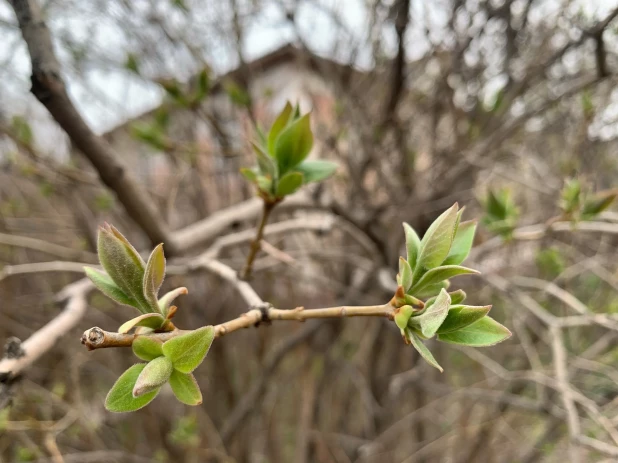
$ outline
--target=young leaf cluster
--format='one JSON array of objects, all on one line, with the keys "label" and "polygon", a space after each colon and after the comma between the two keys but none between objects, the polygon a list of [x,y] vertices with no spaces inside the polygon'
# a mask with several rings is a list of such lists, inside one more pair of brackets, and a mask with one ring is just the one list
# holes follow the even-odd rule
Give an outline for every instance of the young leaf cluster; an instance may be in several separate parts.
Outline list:
[{"label": "young leaf cluster", "polygon": [[108,394],[105,403],[106,409],[113,412],[128,412],[138,410],[152,401],[156,396],[164,384],[169,383],[174,394],[179,401],[188,405],[198,405],[202,403],[202,395],[195,378],[192,373],[202,362],[206,356],[215,336],[214,326],[206,326],[171,339],[163,343],[155,338],[147,336],[137,336],[132,345],[134,354],[139,358],[147,362],[134,365],[124,372],[116,382]]},{"label": "young leaf cluster", "polygon": [[310,114],[301,115],[298,105],[294,108],[288,102],[275,120],[267,135],[258,129],[258,140],[252,144],[257,160],[257,167],[241,169],[242,176],[255,185],[260,196],[269,203],[275,203],[281,200],[286,196],[292,194],[306,184],[323,180],[333,175],[337,167],[335,163],[322,160],[306,160],[313,146],[313,135],[310,123]]},{"label": "young leaf cluster", "polygon": [[[462,290],[447,292],[452,277],[467,274],[477,274],[478,271],[460,265],[468,256],[472,246],[476,229],[476,221],[461,222],[463,209],[459,209],[456,203],[437,218],[428,229],[421,240],[411,226],[404,222],[407,258],[400,257],[399,272],[397,276],[398,289],[395,299],[397,307],[394,319],[406,342],[412,344],[419,353],[428,363],[442,371],[443,370],[422,341],[437,336],[437,340],[443,342],[477,347],[493,345],[507,339],[511,334],[509,330],[487,315],[492,306],[471,306],[462,304],[467,296]],[[428,298],[423,305],[420,298]]]},{"label": "young leaf cluster", "polygon": [[489,190],[485,198],[480,202],[486,212],[481,221],[484,226],[490,231],[501,236],[505,239],[511,238],[514,229],[516,228],[519,211],[514,202],[511,191],[507,189],[501,189],[497,191]]},{"label": "young leaf cluster", "polygon": [[565,217],[575,222],[582,221],[591,220],[611,205],[618,195],[618,189],[601,191],[594,193],[585,188],[579,180],[574,178],[566,181],[562,191],[559,205]]},{"label": "young leaf cluster", "polygon": [[188,293],[185,287],[179,287],[158,298],[158,293],[165,276],[166,264],[162,244],[157,245],[146,262],[124,236],[113,226],[106,224],[99,229],[97,246],[99,260],[105,272],[89,267],[85,267],[85,273],[99,290],[116,302],[136,308],[141,314],[120,326],[118,333],[127,333],[132,330],[141,334],[156,330],[163,331],[168,331],[174,328],[170,320],[177,309],[170,304],[177,296]]}]

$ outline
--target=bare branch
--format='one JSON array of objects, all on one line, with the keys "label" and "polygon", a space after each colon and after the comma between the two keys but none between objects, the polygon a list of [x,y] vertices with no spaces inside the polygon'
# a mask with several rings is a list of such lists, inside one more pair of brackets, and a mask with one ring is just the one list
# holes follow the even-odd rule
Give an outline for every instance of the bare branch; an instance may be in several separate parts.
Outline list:
[{"label": "bare branch", "polygon": [[84,273],[84,264],[79,262],[52,261],[50,262],[32,263],[12,265],[7,265],[0,270],[0,281],[10,276],[35,273],[50,272],[63,272]]},{"label": "bare branch", "polygon": [[67,300],[65,310],[36,332],[20,345],[20,355],[11,358],[5,357],[0,360],[0,380],[14,378],[45,353],[49,351],[58,339],[74,327],[83,316],[87,307],[86,295],[94,287],[88,279],[82,279],[64,288],[57,296],[57,300]]},{"label": "bare branch", "polygon": [[[367,306],[340,306],[305,310],[302,306],[291,310],[281,310],[264,305],[260,308],[253,309],[232,320],[215,326],[215,337],[221,337],[241,329],[257,326],[261,323],[269,323],[273,321],[303,321],[311,319],[339,318],[364,316],[369,317],[384,317],[392,319],[394,314],[394,307],[388,303],[383,305]],[[138,335],[110,332],[94,327],[84,332],[80,341],[90,350],[113,347],[129,347]],[[148,334],[143,336],[150,336],[163,342],[190,331],[178,329],[168,332]]]},{"label": "bare branch", "polygon": [[35,250],[48,254],[53,255],[65,260],[77,260],[87,262],[96,262],[97,258],[95,254],[85,251],[70,248],[34,238],[27,237],[8,234],[0,233],[0,244],[17,247]]},{"label": "bare branch", "polygon": [[32,69],[32,92],[69,136],[74,144],[94,166],[104,184],[114,191],[129,215],[141,228],[154,245],[166,241],[168,253],[173,254],[176,250],[168,230],[153,204],[144,191],[132,177],[125,166],[106,141],[94,134],[73,104],[67,92],[62,76],[61,66],[54,52],[51,34],[44,21],[36,0],[11,0],[10,3],[14,10],[30,54]]}]

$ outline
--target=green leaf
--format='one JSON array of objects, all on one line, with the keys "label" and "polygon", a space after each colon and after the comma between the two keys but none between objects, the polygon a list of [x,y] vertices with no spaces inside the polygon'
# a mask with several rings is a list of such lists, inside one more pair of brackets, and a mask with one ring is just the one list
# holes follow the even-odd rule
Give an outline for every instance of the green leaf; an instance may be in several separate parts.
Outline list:
[{"label": "green leaf", "polygon": [[154,390],[139,397],[135,398],[132,392],[138,378],[147,364],[141,363],[132,366],[121,375],[109,392],[105,401],[105,408],[111,412],[128,412],[137,410],[145,406],[155,398],[159,389]]},{"label": "green leaf", "polygon": [[128,53],[124,64],[125,68],[133,72],[134,73],[139,75],[140,71],[139,70],[139,61],[137,56],[133,53]]},{"label": "green leaf", "polygon": [[271,178],[269,177],[259,175],[257,179],[257,183],[258,187],[259,190],[270,195],[271,193],[273,183]]},{"label": "green leaf", "polygon": [[165,356],[171,360],[175,369],[183,373],[191,373],[204,360],[214,339],[215,331],[213,326],[206,326],[171,339],[163,344],[163,352]]},{"label": "green leaf", "polygon": [[310,114],[307,114],[289,125],[278,137],[275,147],[275,151],[278,167],[279,176],[298,166],[308,155],[313,145],[313,136],[310,124]]},{"label": "green leaf", "polygon": [[430,338],[435,335],[437,331],[447,317],[451,300],[449,294],[443,288],[433,304],[425,310],[422,314],[410,319],[411,326],[420,326],[421,333],[426,337]]},{"label": "green leaf", "polygon": [[298,172],[288,172],[278,182],[276,194],[279,197],[283,197],[292,194],[298,190],[302,186],[303,182],[303,175]]},{"label": "green leaf", "polygon": [[11,123],[11,127],[16,138],[22,143],[26,145],[31,145],[34,140],[33,132],[31,127],[27,120],[23,116],[16,115],[12,117]]},{"label": "green leaf", "polygon": [[407,254],[407,259],[412,269],[416,269],[417,260],[421,245],[421,241],[416,232],[410,225],[404,222],[403,225],[405,234],[405,238]]},{"label": "green leaf", "polygon": [[305,160],[294,169],[303,174],[304,182],[305,184],[322,181],[328,178],[334,174],[338,168],[338,164],[333,162],[321,160]]},{"label": "green leaf", "polygon": [[108,297],[121,304],[131,306],[139,309],[139,304],[132,298],[124,293],[107,274],[97,269],[89,267],[84,267],[84,270],[88,278],[93,282],[96,287]]},{"label": "green leaf", "polygon": [[441,372],[443,372],[443,369],[438,363],[427,347],[424,344],[419,336],[411,330],[407,328],[406,332],[413,346],[422,357],[432,366],[436,368]]},{"label": "green leaf", "polygon": [[485,206],[487,213],[495,218],[502,219],[506,218],[507,214],[507,208],[505,203],[491,190],[489,190],[486,197]]},{"label": "green leaf", "polygon": [[593,218],[603,211],[609,207],[618,195],[617,191],[610,191],[608,192],[603,192],[596,194],[593,198],[585,200],[582,210],[582,217],[588,219]]},{"label": "green leaf", "polygon": [[560,205],[564,212],[568,214],[575,212],[579,208],[581,201],[581,195],[582,187],[581,183],[578,179],[575,178],[566,180],[563,188],[561,192],[561,198]]},{"label": "green leaf", "polygon": [[270,130],[268,137],[268,152],[274,157],[275,153],[275,149],[277,140],[282,131],[286,128],[292,116],[293,108],[288,101],[286,104],[273,123]]},{"label": "green leaf", "polygon": [[413,281],[413,272],[411,266],[403,257],[399,257],[399,275],[401,283],[400,283],[406,293],[412,285]]},{"label": "green leaf", "polygon": [[139,309],[144,313],[152,312],[143,294],[143,280],[145,268],[145,263],[130,243],[114,227],[107,225],[100,228],[98,235],[98,253],[101,263],[108,274],[111,278],[122,291],[133,299],[137,301]]},{"label": "green leaf", "polygon": [[171,375],[169,382],[173,392],[178,400],[183,403],[191,406],[200,405],[202,402],[202,394],[195,378],[192,373],[182,373],[176,370],[174,370]]},{"label": "green leaf", "polygon": [[468,256],[472,247],[476,229],[476,221],[468,221],[460,224],[455,235],[451,248],[447,257],[443,264],[444,265],[460,265]]},{"label": "green leaf", "polygon": [[410,292],[414,293],[417,291],[421,291],[426,288],[458,275],[469,274],[480,274],[477,270],[455,265],[447,265],[434,268],[428,271],[423,276],[414,286]]},{"label": "green leaf", "polygon": [[241,167],[240,172],[250,183],[257,184],[257,177],[259,172],[254,168],[242,168]]},{"label": "green leaf", "polygon": [[156,313],[147,313],[134,318],[126,322],[118,328],[118,333],[128,333],[132,329],[140,326],[155,329],[157,329],[161,327],[165,321],[165,320],[160,314]]},{"label": "green leaf", "polygon": [[138,336],[133,340],[132,347],[133,353],[139,358],[148,361],[153,360],[158,357],[163,356],[162,346],[163,344],[162,342],[150,336]]},{"label": "green leaf", "polygon": [[163,244],[161,243],[154,248],[146,265],[143,281],[143,293],[153,312],[158,312],[158,301],[157,296],[164,279],[166,270],[166,262],[163,249]]},{"label": "green leaf", "polygon": [[259,168],[262,174],[270,176],[272,178],[276,177],[277,170],[277,166],[275,161],[261,146],[257,144],[252,142],[252,146],[256,155]]},{"label": "green leaf", "polygon": [[448,289],[450,285],[450,280],[445,280],[441,282],[433,285],[428,286],[423,289],[419,290],[415,295],[415,297],[422,299],[430,298],[438,295],[442,289]]},{"label": "green leaf", "polygon": [[147,364],[139,375],[135,383],[132,393],[135,398],[157,390],[168,381],[172,373],[173,369],[171,360],[164,356],[161,356],[154,359]]},{"label": "green leaf", "polygon": [[476,347],[490,346],[501,342],[507,339],[511,336],[511,332],[505,327],[488,316],[486,316],[458,331],[451,332],[438,335],[438,340],[444,342],[469,346]]},{"label": "green leaf", "polygon": [[[455,305],[460,304],[466,299],[466,293],[461,289],[448,293],[451,298],[451,307]],[[425,308],[427,308],[435,302],[437,296],[433,296],[425,301]],[[436,292],[440,293],[438,292],[443,288],[439,287]]]},{"label": "green leaf", "polygon": [[251,104],[251,96],[246,89],[234,81],[230,79],[223,82],[223,86],[225,91],[228,95],[231,101],[235,104],[241,107],[249,107]]},{"label": "green leaf", "polygon": [[172,301],[181,295],[188,294],[188,289],[184,287],[180,287],[172,290],[167,293],[158,300],[158,305],[160,313],[166,318]]},{"label": "green leaf", "polygon": [[394,317],[394,320],[396,324],[401,330],[405,330],[411,317],[413,313],[413,309],[410,305],[406,305],[398,309]]},{"label": "green leaf", "polygon": [[451,305],[446,318],[437,331],[437,334],[447,333],[457,331],[468,326],[487,315],[491,308],[491,306],[475,306],[455,305]]},{"label": "green leaf", "polygon": [[415,272],[415,278],[421,275],[425,270],[434,268],[442,264],[448,255],[452,244],[454,230],[457,218],[458,204],[456,203],[443,213],[434,221],[425,234],[421,242],[420,251]]},{"label": "green leaf", "polygon": [[203,68],[198,75],[197,84],[197,89],[195,95],[195,101],[200,102],[206,97],[210,90],[211,86],[209,68]]},{"label": "green leaf", "polygon": [[451,305],[461,304],[465,299],[467,295],[466,294],[463,290],[460,289],[452,292],[448,292],[451,298]]}]

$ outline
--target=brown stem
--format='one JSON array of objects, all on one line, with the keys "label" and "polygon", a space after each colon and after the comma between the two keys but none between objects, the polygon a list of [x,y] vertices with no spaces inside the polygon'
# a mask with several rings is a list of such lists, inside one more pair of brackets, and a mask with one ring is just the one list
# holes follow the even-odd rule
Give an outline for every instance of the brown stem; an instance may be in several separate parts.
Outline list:
[{"label": "brown stem", "polygon": [[[221,337],[232,332],[276,320],[286,320],[303,321],[315,318],[337,318],[361,316],[386,317],[393,320],[394,307],[388,303],[383,305],[367,306],[340,306],[305,310],[302,306],[292,310],[283,310],[270,307],[251,310],[234,319],[214,327],[216,337]],[[128,347],[132,345],[133,341],[138,335],[109,332],[97,327],[94,327],[84,332],[80,341],[90,350],[112,347]],[[151,336],[163,342],[191,331],[175,329],[174,331],[144,335]]]},{"label": "brown stem", "polygon": [[252,271],[253,264],[258,252],[261,248],[261,241],[263,237],[264,229],[268,221],[270,214],[276,205],[275,202],[264,200],[263,205],[263,211],[260,222],[257,229],[255,238],[251,243],[249,254],[241,275],[241,279],[246,280],[250,279]]}]

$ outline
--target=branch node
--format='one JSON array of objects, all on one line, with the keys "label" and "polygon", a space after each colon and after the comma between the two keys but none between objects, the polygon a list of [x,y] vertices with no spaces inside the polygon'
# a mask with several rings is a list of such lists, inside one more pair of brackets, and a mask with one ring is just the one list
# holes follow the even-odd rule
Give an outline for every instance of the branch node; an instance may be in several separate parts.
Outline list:
[{"label": "branch node", "polygon": [[272,321],[270,318],[269,311],[273,306],[270,303],[266,302],[265,303],[253,306],[253,308],[260,311],[260,319],[256,322],[254,326],[257,327],[262,323],[270,325]]},{"label": "branch node", "polygon": [[27,354],[21,346],[22,343],[20,339],[16,337],[11,337],[7,339],[7,340],[4,346],[4,358],[9,359],[17,359],[25,356]]}]

